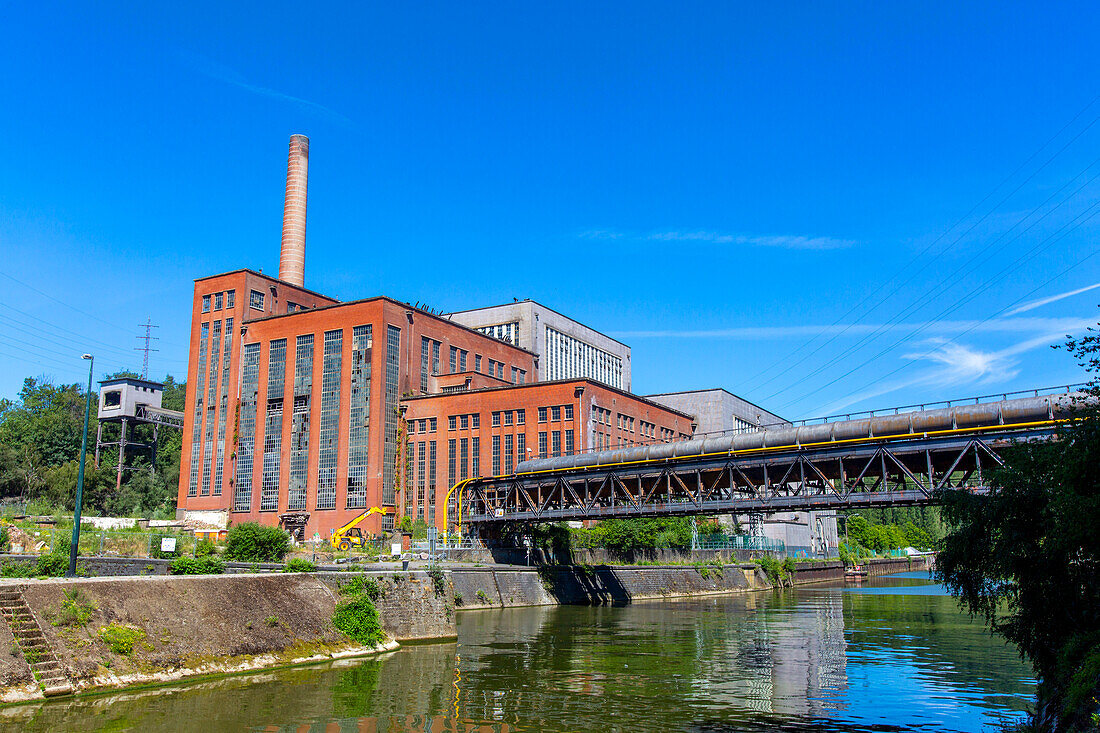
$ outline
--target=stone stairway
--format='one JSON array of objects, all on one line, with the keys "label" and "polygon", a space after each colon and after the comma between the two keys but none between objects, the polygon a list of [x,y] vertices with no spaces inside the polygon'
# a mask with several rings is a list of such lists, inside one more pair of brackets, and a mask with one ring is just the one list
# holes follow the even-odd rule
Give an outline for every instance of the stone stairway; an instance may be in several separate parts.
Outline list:
[{"label": "stone stairway", "polygon": [[8,624],[15,640],[35,675],[46,697],[73,693],[73,689],[60,664],[51,650],[42,631],[31,613],[20,590],[15,586],[0,588],[0,612]]}]

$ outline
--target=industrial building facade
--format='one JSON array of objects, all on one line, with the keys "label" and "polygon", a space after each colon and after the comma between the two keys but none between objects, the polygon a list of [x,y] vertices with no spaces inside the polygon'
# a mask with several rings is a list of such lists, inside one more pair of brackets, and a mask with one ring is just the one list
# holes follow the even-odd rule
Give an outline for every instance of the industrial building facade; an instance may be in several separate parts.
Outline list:
[{"label": "industrial building facade", "polygon": [[631,352],[628,346],[532,300],[523,300],[512,303],[452,313],[448,317],[457,322],[540,355],[538,379],[543,382],[579,378],[589,379],[629,392],[631,388]]}]

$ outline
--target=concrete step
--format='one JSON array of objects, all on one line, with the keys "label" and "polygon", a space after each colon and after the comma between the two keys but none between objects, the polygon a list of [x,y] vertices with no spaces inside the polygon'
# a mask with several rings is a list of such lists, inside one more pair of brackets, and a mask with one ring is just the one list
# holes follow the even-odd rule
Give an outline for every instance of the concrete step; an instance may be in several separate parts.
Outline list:
[{"label": "concrete step", "polygon": [[31,665],[32,669],[40,673],[51,672],[56,672],[60,673],[61,668],[59,663],[56,661],[51,659],[49,660],[41,661]]},{"label": "concrete step", "polygon": [[50,697],[70,694],[74,691],[72,687],[67,681],[66,683],[52,686],[46,686],[44,693],[45,697]]}]

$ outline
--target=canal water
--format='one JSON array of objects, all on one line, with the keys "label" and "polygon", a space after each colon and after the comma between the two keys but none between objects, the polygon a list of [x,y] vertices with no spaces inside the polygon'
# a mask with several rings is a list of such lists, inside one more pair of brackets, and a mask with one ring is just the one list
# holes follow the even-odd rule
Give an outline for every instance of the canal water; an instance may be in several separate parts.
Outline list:
[{"label": "canal water", "polygon": [[955,601],[923,574],[910,573],[865,582],[862,587],[806,587],[778,592],[645,602],[619,607],[546,607],[459,613],[457,643],[406,646],[386,656],[0,709],[0,727],[28,731],[443,731],[992,731],[1021,717],[1033,693],[1034,680],[1013,650],[958,610]]}]

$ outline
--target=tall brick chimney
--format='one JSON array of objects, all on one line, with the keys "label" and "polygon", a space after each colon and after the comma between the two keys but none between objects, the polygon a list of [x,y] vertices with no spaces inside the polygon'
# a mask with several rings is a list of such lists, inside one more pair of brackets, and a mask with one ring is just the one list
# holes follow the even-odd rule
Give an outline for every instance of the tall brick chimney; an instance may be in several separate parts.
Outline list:
[{"label": "tall brick chimney", "polygon": [[279,279],[298,286],[304,286],[304,269],[309,141],[305,135],[295,134],[290,137],[279,270]]}]

